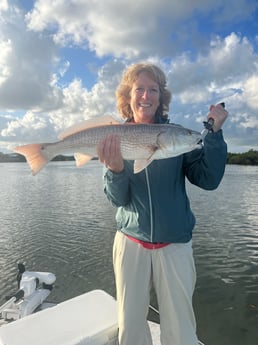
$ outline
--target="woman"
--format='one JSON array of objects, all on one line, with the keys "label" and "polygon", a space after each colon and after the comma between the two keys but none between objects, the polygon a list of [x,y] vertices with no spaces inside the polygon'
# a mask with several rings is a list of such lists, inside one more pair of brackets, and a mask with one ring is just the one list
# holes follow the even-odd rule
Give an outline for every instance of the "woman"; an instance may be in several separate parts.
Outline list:
[{"label": "woman", "polygon": [[[118,208],[116,217],[117,227],[113,250],[113,259],[116,282],[118,309],[119,345],[147,345],[152,344],[147,322],[150,289],[152,284],[156,292],[160,313],[161,345],[197,345],[196,326],[192,303],[192,299],[196,278],[191,239],[195,221],[185,189],[185,178],[195,185],[208,190],[216,189],[223,177],[227,155],[227,147],[222,135],[221,127],[228,114],[221,105],[211,106],[208,116],[214,119],[213,131],[206,136],[203,149],[190,152],[177,157],[154,161],[142,172],[133,174],[133,161],[124,161],[121,155],[119,138],[113,135],[103,139],[98,148],[99,159],[106,165],[104,177],[104,190],[109,200]],[[171,94],[166,85],[166,77],[161,69],[151,64],[140,63],[131,66],[125,71],[116,93],[118,111],[128,122],[141,123],[168,123],[168,113]]]}]

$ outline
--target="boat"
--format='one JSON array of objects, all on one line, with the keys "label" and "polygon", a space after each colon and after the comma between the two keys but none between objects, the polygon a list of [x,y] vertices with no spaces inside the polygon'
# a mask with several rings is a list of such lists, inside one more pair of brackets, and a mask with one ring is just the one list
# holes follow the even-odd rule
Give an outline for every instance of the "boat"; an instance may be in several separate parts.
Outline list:
[{"label": "boat", "polygon": [[[0,345],[82,345],[117,345],[117,338],[118,334],[116,301],[113,297],[103,290],[93,290],[57,304],[47,302],[47,298],[52,291],[56,278],[54,274],[49,272],[40,272],[26,271],[23,264],[18,264],[19,271],[17,277],[19,290],[4,303],[0,308]],[[153,345],[160,345],[160,328],[158,323],[148,321],[152,335]],[[200,341],[198,345],[204,345]]]}]

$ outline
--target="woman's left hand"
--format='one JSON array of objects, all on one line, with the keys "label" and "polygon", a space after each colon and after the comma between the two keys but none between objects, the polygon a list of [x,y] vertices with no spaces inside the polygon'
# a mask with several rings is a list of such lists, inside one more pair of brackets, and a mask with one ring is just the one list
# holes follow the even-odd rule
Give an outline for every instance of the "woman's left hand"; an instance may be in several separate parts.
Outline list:
[{"label": "woman's left hand", "polygon": [[207,116],[207,119],[212,118],[213,118],[214,122],[213,127],[212,127],[214,132],[216,132],[220,130],[223,124],[228,116],[228,111],[220,104],[216,104],[218,105],[212,105],[210,106],[210,110]]}]

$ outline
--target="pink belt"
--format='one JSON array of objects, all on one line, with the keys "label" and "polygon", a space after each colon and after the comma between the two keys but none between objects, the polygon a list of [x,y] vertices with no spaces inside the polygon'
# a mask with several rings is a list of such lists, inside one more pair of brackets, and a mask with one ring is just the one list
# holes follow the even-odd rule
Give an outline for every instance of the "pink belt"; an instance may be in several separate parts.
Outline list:
[{"label": "pink belt", "polygon": [[168,242],[146,242],[135,238],[128,235],[126,235],[129,239],[143,246],[144,248],[149,249],[159,249],[169,245],[170,244],[172,243]]}]

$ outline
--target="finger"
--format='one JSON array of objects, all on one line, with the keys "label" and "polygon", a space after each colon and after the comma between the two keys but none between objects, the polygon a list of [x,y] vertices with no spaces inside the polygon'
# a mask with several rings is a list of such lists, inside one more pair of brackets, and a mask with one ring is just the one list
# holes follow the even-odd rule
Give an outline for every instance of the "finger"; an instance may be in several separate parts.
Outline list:
[{"label": "finger", "polygon": [[104,163],[108,159],[110,150],[109,147],[110,146],[109,142],[109,138],[107,137],[106,137],[99,143],[98,148],[98,155],[101,162]]},{"label": "finger", "polygon": [[100,161],[103,163],[103,157],[104,143],[105,141],[103,140],[99,142],[97,149],[97,153]]},{"label": "finger", "polygon": [[210,116],[215,115],[223,115],[227,114],[227,112],[221,104],[217,104],[216,106],[212,105],[210,107],[210,111],[208,115],[212,115]]},{"label": "finger", "polygon": [[101,151],[100,154],[102,161],[104,164],[109,165],[114,160],[115,156],[114,152],[115,148],[115,142],[114,137],[113,135],[109,135],[102,141],[102,145],[100,148]]},{"label": "finger", "polygon": [[119,136],[113,136],[112,139],[112,157],[115,158],[119,158],[121,155],[120,143],[120,139]]},{"label": "finger", "polygon": [[220,118],[226,118],[228,114],[227,110],[224,109],[221,105],[217,105],[213,110],[214,113]]},{"label": "finger", "polygon": [[220,103],[216,105],[219,106],[223,109],[225,109],[225,103],[223,102]]}]

